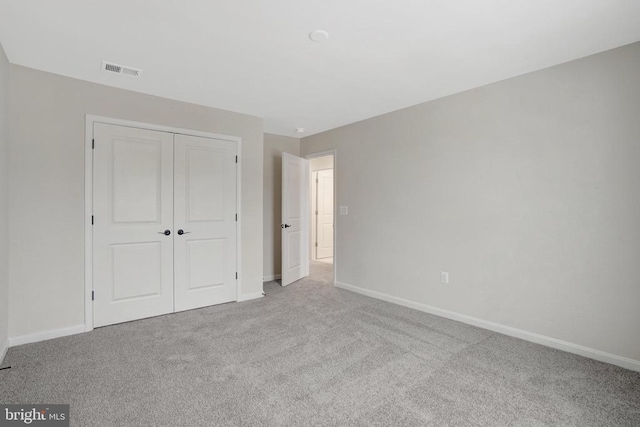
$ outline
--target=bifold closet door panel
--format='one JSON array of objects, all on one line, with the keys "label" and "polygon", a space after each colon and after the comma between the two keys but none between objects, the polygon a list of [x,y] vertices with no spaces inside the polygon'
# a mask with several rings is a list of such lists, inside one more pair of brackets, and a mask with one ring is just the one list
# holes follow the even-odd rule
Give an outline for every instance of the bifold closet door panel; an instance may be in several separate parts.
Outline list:
[{"label": "bifold closet door panel", "polygon": [[175,310],[180,311],[232,301],[236,301],[236,212],[236,142],[176,134],[174,148],[174,228],[176,232],[174,239],[174,273]]},{"label": "bifold closet door panel", "polygon": [[174,310],[173,284],[174,280],[173,215],[173,160],[173,134],[163,132],[97,123],[94,127],[93,210],[94,219],[93,232],[93,287],[95,295],[94,306],[94,327],[101,326],[169,313]]}]

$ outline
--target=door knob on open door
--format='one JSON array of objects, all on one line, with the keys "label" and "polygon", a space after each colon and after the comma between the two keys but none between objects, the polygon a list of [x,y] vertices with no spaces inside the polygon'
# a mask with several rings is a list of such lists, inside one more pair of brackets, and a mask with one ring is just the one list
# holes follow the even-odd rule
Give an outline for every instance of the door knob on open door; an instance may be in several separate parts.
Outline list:
[{"label": "door knob on open door", "polygon": [[158,234],[164,234],[165,236],[169,236],[171,233],[172,232],[168,229],[162,232],[158,232]]},{"label": "door knob on open door", "polygon": [[291,227],[291,225],[285,224],[281,224],[281,228],[287,228]]},{"label": "door knob on open door", "polygon": [[188,234],[191,232],[187,232],[181,229],[179,229],[177,233],[179,235]]}]

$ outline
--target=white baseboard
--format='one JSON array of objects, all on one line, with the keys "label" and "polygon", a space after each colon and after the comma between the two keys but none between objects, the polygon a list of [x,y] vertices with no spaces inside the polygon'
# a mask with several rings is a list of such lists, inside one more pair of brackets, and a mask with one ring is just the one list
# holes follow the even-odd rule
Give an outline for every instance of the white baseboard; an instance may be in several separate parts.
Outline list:
[{"label": "white baseboard", "polygon": [[240,302],[247,301],[264,297],[264,296],[263,292],[256,292],[258,293],[245,294],[241,295],[238,300],[238,302]]},{"label": "white baseboard", "polygon": [[264,276],[263,278],[263,282],[265,282],[277,280],[281,279],[281,274],[274,274],[276,275]]},{"label": "white baseboard", "polygon": [[632,370],[640,372],[640,361],[608,353],[587,347],[538,334],[477,318],[416,302],[340,282],[336,282],[337,287],[371,297],[438,316],[454,320],[503,334],[586,357]]},{"label": "white baseboard", "polygon": [[2,365],[4,359],[7,353],[9,346],[9,342],[7,339],[6,341],[0,344],[0,365]]},{"label": "white baseboard", "polygon": [[61,337],[82,333],[86,331],[85,324],[75,326],[40,332],[32,334],[18,336],[9,338],[9,346],[11,347],[38,342]]}]

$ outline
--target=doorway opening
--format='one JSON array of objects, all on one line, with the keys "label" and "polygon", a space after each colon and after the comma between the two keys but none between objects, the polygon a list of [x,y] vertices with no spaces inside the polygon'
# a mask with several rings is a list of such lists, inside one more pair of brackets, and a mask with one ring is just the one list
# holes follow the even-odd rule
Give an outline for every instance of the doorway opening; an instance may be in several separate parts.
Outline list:
[{"label": "doorway opening", "polygon": [[335,211],[337,171],[337,153],[335,149],[327,152],[311,154],[303,158],[283,152],[282,173],[281,272],[281,286],[285,286],[307,277],[332,285],[336,284],[336,269],[338,257],[336,241],[337,228],[334,224]]},{"label": "doorway opening", "polygon": [[310,225],[309,254],[310,275],[313,279],[334,283],[335,240],[335,211],[334,154],[320,154],[307,156],[309,172]]}]

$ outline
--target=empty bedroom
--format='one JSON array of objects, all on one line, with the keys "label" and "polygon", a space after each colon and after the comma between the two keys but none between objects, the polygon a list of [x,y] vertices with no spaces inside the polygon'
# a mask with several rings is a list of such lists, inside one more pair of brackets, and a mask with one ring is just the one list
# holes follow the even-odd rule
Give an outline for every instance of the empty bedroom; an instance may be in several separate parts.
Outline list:
[{"label": "empty bedroom", "polygon": [[398,0],[300,0],[172,1],[0,0],[0,425],[131,426],[639,426],[640,415],[640,2],[633,0]]}]

